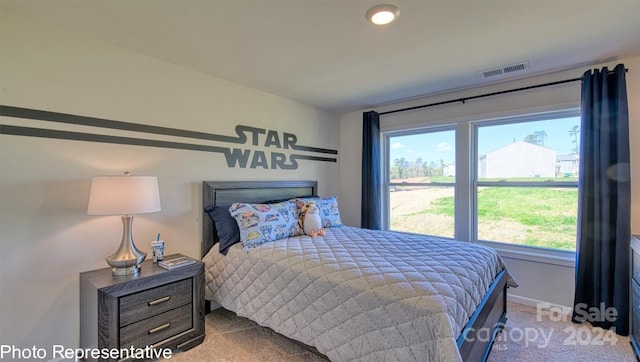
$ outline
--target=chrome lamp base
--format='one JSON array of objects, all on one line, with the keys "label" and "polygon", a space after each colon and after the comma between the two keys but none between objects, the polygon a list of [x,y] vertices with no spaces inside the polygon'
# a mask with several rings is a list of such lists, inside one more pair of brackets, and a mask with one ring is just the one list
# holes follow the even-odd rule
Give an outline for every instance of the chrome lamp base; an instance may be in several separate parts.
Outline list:
[{"label": "chrome lamp base", "polygon": [[104,259],[112,268],[112,274],[117,276],[137,274],[140,270],[140,264],[145,260],[147,253],[139,251],[134,244],[132,236],[132,228],[133,216],[129,215],[122,215],[123,227],[123,234],[120,246],[113,254]]}]

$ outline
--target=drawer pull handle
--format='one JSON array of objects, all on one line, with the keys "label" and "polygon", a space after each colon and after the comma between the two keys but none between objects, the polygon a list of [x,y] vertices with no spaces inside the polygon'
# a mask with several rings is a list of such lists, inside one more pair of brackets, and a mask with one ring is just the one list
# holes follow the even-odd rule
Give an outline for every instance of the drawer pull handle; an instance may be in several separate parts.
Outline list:
[{"label": "drawer pull handle", "polygon": [[148,302],[148,306],[152,306],[169,301],[171,297],[170,296],[166,296],[161,298]]},{"label": "drawer pull handle", "polygon": [[149,330],[148,333],[149,334],[151,335],[166,329],[170,327],[171,325],[171,323],[167,323]]}]

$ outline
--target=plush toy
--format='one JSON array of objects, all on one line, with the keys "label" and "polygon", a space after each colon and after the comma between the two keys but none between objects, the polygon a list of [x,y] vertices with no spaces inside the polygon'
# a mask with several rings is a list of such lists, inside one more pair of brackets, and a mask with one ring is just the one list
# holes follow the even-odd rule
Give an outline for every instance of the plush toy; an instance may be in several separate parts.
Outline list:
[{"label": "plush toy", "polygon": [[305,234],[315,237],[319,235],[324,236],[325,234],[325,229],[322,228],[322,222],[318,207],[312,200],[304,205],[301,210],[300,221],[302,221],[302,227]]}]

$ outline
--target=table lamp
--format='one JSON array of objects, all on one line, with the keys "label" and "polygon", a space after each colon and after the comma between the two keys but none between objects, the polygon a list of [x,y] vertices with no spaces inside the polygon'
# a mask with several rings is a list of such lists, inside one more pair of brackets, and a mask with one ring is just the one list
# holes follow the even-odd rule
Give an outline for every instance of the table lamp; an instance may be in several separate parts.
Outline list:
[{"label": "table lamp", "polygon": [[122,239],[119,248],[111,255],[105,258],[106,262],[111,266],[113,275],[124,275],[137,274],[140,269],[140,265],[144,260],[147,254],[138,250],[133,242],[132,231],[133,214],[157,212],[161,210],[157,178],[148,176],[130,176],[127,171],[123,176],[97,176],[92,178],[87,215],[122,215],[123,229]]}]

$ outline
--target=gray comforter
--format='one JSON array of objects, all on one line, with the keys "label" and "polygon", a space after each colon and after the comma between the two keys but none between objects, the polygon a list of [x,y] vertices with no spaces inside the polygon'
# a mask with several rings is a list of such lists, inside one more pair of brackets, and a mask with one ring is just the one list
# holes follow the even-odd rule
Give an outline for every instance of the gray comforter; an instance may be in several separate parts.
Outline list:
[{"label": "gray comforter", "polygon": [[334,361],[460,361],[456,343],[457,338],[484,296],[495,277],[505,266],[496,252],[492,249],[475,244],[410,234],[378,231],[343,226],[328,229],[325,237],[299,236],[264,244],[245,253],[238,243],[223,257],[215,246],[205,257],[206,299],[215,301],[225,308],[289,337],[314,347]]}]

